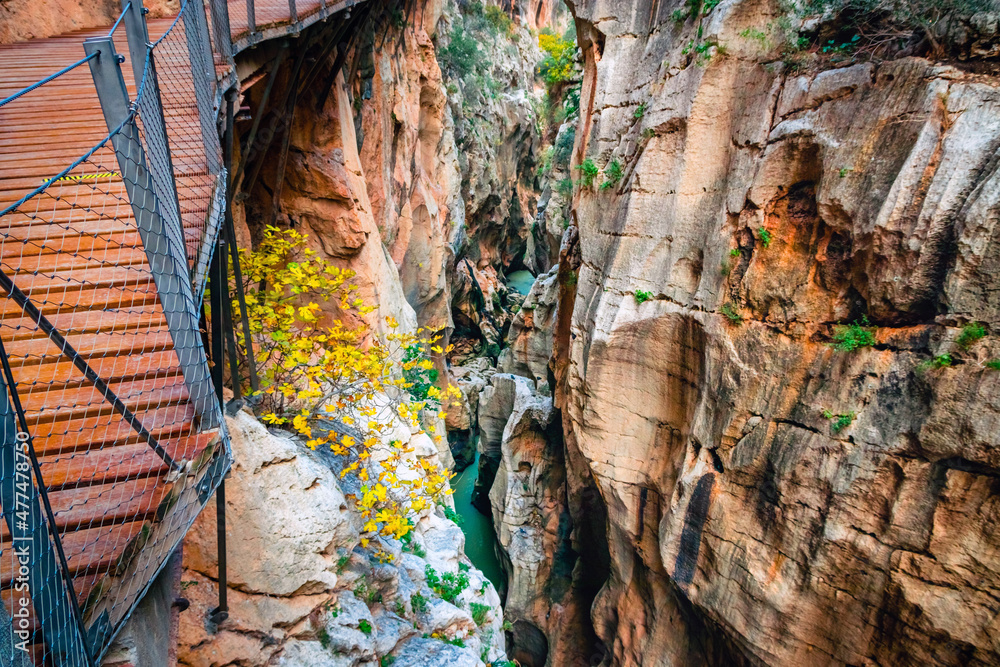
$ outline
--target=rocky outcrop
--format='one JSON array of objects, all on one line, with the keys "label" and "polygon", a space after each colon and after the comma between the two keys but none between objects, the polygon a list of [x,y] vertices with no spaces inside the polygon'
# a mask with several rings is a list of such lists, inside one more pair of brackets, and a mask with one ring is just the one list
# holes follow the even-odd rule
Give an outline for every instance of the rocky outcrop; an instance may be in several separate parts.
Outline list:
[{"label": "rocky outcrop", "polygon": [[548,366],[553,350],[553,337],[558,293],[558,264],[544,274],[538,276],[531,289],[512,321],[507,338],[507,346],[500,355],[497,370],[532,379],[543,393],[550,393],[548,386]]},{"label": "rocky outcrop", "polygon": [[[579,275],[564,296],[573,298],[572,326],[558,331],[555,362],[568,451],[577,448],[607,507],[611,574],[592,611],[595,630],[610,649],[604,665],[722,665],[997,664],[1000,659],[995,611],[1000,582],[1000,543],[993,528],[1000,498],[998,372],[984,362],[1000,356],[996,266],[1000,255],[998,170],[1000,79],[912,56],[884,62],[834,61],[818,49],[783,58],[777,6],[755,0],[722,2],[705,14],[687,18],[680,3],[571,2],[581,39],[585,75],[574,163],[589,159],[603,171],[591,189],[577,186],[574,207]],[[834,347],[839,325],[868,316],[873,345]],[[964,326],[980,321],[987,335],[979,341]]]},{"label": "rocky outcrop", "polygon": [[[383,657],[394,656],[397,664],[443,665],[477,665],[504,658],[501,603],[495,589],[465,558],[462,530],[432,509],[417,517],[413,539],[406,547],[390,540],[387,563],[359,546],[358,517],[344,493],[333,461],[278,433],[269,431],[247,413],[228,419],[236,462],[227,485],[227,537],[229,618],[217,626],[205,620],[217,603],[216,516],[211,510],[201,514],[185,541],[182,592],[192,606],[180,616],[179,664],[192,666],[253,665],[285,665],[289,667],[342,667],[378,664]],[[467,576],[468,582],[449,602],[428,583],[429,577],[449,573]],[[434,447],[413,442],[418,454],[436,459]],[[485,606],[478,614],[472,604]]]}]

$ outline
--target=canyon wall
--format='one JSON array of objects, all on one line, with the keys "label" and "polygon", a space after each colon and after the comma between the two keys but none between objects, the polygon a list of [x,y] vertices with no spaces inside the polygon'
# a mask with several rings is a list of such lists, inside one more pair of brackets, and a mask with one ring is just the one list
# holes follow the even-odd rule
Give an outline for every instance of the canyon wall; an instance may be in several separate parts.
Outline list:
[{"label": "canyon wall", "polygon": [[594,479],[607,509],[611,573],[592,609],[594,628],[608,650],[605,665],[986,665],[1000,662],[997,602],[1000,591],[1000,428],[1000,354],[997,270],[1000,266],[1000,81],[992,63],[998,17],[986,13],[945,59],[914,48],[884,60],[864,58],[864,45],[840,47],[852,37],[811,24],[793,53],[786,46],[787,16],[763,0],[725,0],[691,16],[679,2],[571,0],[585,63],[574,164],[599,168],[591,188],[578,181],[564,259],[553,365],[567,448]]}]

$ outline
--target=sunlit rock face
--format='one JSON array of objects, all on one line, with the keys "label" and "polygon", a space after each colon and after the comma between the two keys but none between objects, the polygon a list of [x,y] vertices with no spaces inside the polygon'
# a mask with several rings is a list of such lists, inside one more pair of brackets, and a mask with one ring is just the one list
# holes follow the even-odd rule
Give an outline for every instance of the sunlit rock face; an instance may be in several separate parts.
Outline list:
[{"label": "sunlit rock face", "polygon": [[[807,57],[796,69],[782,60],[780,45],[751,37],[781,19],[776,6],[756,0],[722,2],[697,24],[671,18],[679,3],[572,2],[586,64],[574,163],[590,158],[601,169],[617,158],[623,178],[608,188],[577,189],[574,214],[578,235],[570,327],[557,335],[555,368],[566,370],[556,401],[563,407],[567,440],[575,443],[607,506],[612,572],[591,613],[606,648],[605,665],[801,665],[996,664],[1000,659],[996,598],[1000,587],[1000,535],[992,528],[1000,511],[1000,372],[984,364],[1000,355],[997,270],[1000,266],[999,79],[967,67],[908,56],[878,64]],[[875,345],[842,352],[832,347],[836,325],[866,316],[874,327]],[[958,341],[965,324],[981,321],[988,335],[965,346]]]}]

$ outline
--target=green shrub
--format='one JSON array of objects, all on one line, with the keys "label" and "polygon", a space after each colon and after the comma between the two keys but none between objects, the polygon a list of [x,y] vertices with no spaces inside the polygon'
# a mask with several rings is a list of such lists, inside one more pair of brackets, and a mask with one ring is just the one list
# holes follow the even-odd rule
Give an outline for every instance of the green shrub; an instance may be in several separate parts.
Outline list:
[{"label": "green shrub", "polygon": [[732,303],[727,302],[720,308],[720,312],[734,324],[739,324],[742,322],[742,318]]},{"label": "green shrub", "polygon": [[616,185],[621,180],[623,173],[622,167],[620,163],[617,159],[613,159],[606,167],[604,172],[605,180],[600,187],[603,190],[608,189]]},{"label": "green shrub", "polygon": [[566,178],[557,182],[556,187],[557,193],[566,198],[571,197],[573,190],[573,186],[572,179]]},{"label": "green shrub", "polygon": [[495,33],[501,33],[509,36],[514,30],[514,23],[508,14],[500,7],[496,5],[486,5],[483,14],[488,24],[493,28]]},{"label": "green shrub", "polygon": [[575,127],[570,127],[557,137],[553,153],[553,165],[557,168],[567,168],[570,160],[573,147],[575,140]]},{"label": "green shrub", "polygon": [[986,367],[992,370],[1000,370],[1000,359],[994,359],[986,362],[985,365]]},{"label": "green shrub", "polygon": [[758,231],[758,234],[762,244],[763,248],[768,248],[772,241],[772,234],[763,226],[761,226]]},{"label": "green shrub", "polygon": [[385,655],[380,660],[380,667],[390,667],[396,662],[396,657],[391,655]]},{"label": "green shrub", "polygon": [[917,368],[918,372],[924,372],[931,369],[938,369],[951,366],[954,360],[950,354],[945,353],[934,357],[933,358],[920,363]]},{"label": "green shrub", "polygon": [[456,24],[451,33],[448,45],[439,51],[438,56],[443,69],[463,79],[473,73],[481,62],[478,40],[473,36],[468,34]]},{"label": "green shrub", "polygon": [[588,158],[581,164],[576,167],[576,169],[581,171],[581,186],[587,188],[591,187],[595,179],[599,173],[599,170],[596,164],[592,159]]},{"label": "green shrub", "polygon": [[964,326],[957,340],[957,344],[964,349],[968,348],[976,342],[985,337],[986,331],[983,325],[978,322],[972,322]]},{"label": "green shrub", "polygon": [[359,622],[359,627],[360,631],[367,635],[371,634],[373,629],[371,623],[365,619],[361,619]]},{"label": "green shrub", "polygon": [[485,604],[473,602],[470,604],[471,614],[473,619],[477,626],[482,626],[488,622],[490,614],[492,610],[490,606]]},{"label": "green shrub", "polygon": [[833,346],[840,351],[850,352],[862,347],[869,347],[875,344],[875,335],[877,327],[870,326],[867,316],[863,316],[861,320],[848,325],[839,325],[834,328],[834,341]]},{"label": "green shrub", "polygon": [[464,518],[453,509],[445,505],[441,505],[444,513],[445,518],[460,526],[464,524]]},{"label": "green shrub", "polygon": [[428,608],[428,603],[426,598],[418,592],[412,594],[410,599],[411,607],[415,613],[425,613]]},{"label": "green shrub", "polygon": [[637,304],[641,304],[653,298],[653,294],[650,292],[637,289],[634,293],[634,298]]},{"label": "green shrub", "polygon": [[454,573],[448,572],[439,576],[432,566],[428,565],[425,568],[425,574],[428,586],[438,594],[441,598],[450,603],[454,604],[459,596],[469,585],[469,580],[468,575],[464,572]]},{"label": "green shrub", "polygon": [[550,88],[560,83],[570,81],[573,77],[577,46],[575,41],[554,34],[539,34],[538,43],[545,56],[537,66],[537,70],[539,74]]},{"label": "green shrub", "polygon": [[830,428],[832,433],[837,434],[851,424],[857,415],[853,411],[848,413],[834,414],[828,410],[823,410],[823,417],[831,421]]}]

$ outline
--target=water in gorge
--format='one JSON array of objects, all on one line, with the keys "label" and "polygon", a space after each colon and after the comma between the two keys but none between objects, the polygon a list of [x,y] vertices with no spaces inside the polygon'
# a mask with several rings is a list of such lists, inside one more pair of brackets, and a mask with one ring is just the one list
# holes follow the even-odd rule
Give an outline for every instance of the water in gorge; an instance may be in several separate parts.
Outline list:
[{"label": "water in gorge", "polygon": [[494,585],[499,592],[505,586],[505,576],[496,551],[496,539],[491,518],[484,515],[472,505],[472,494],[478,471],[479,452],[477,451],[475,460],[452,480],[453,496],[456,511],[462,518],[461,528],[466,538],[465,552],[472,562]]},{"label": "water in gorge", "polygon": [[524,270],[519,270],[511,273],[506,277],[507,285],[518,292],[523,295],[527,295],[535,281],[535,277],[530,271]]}]

